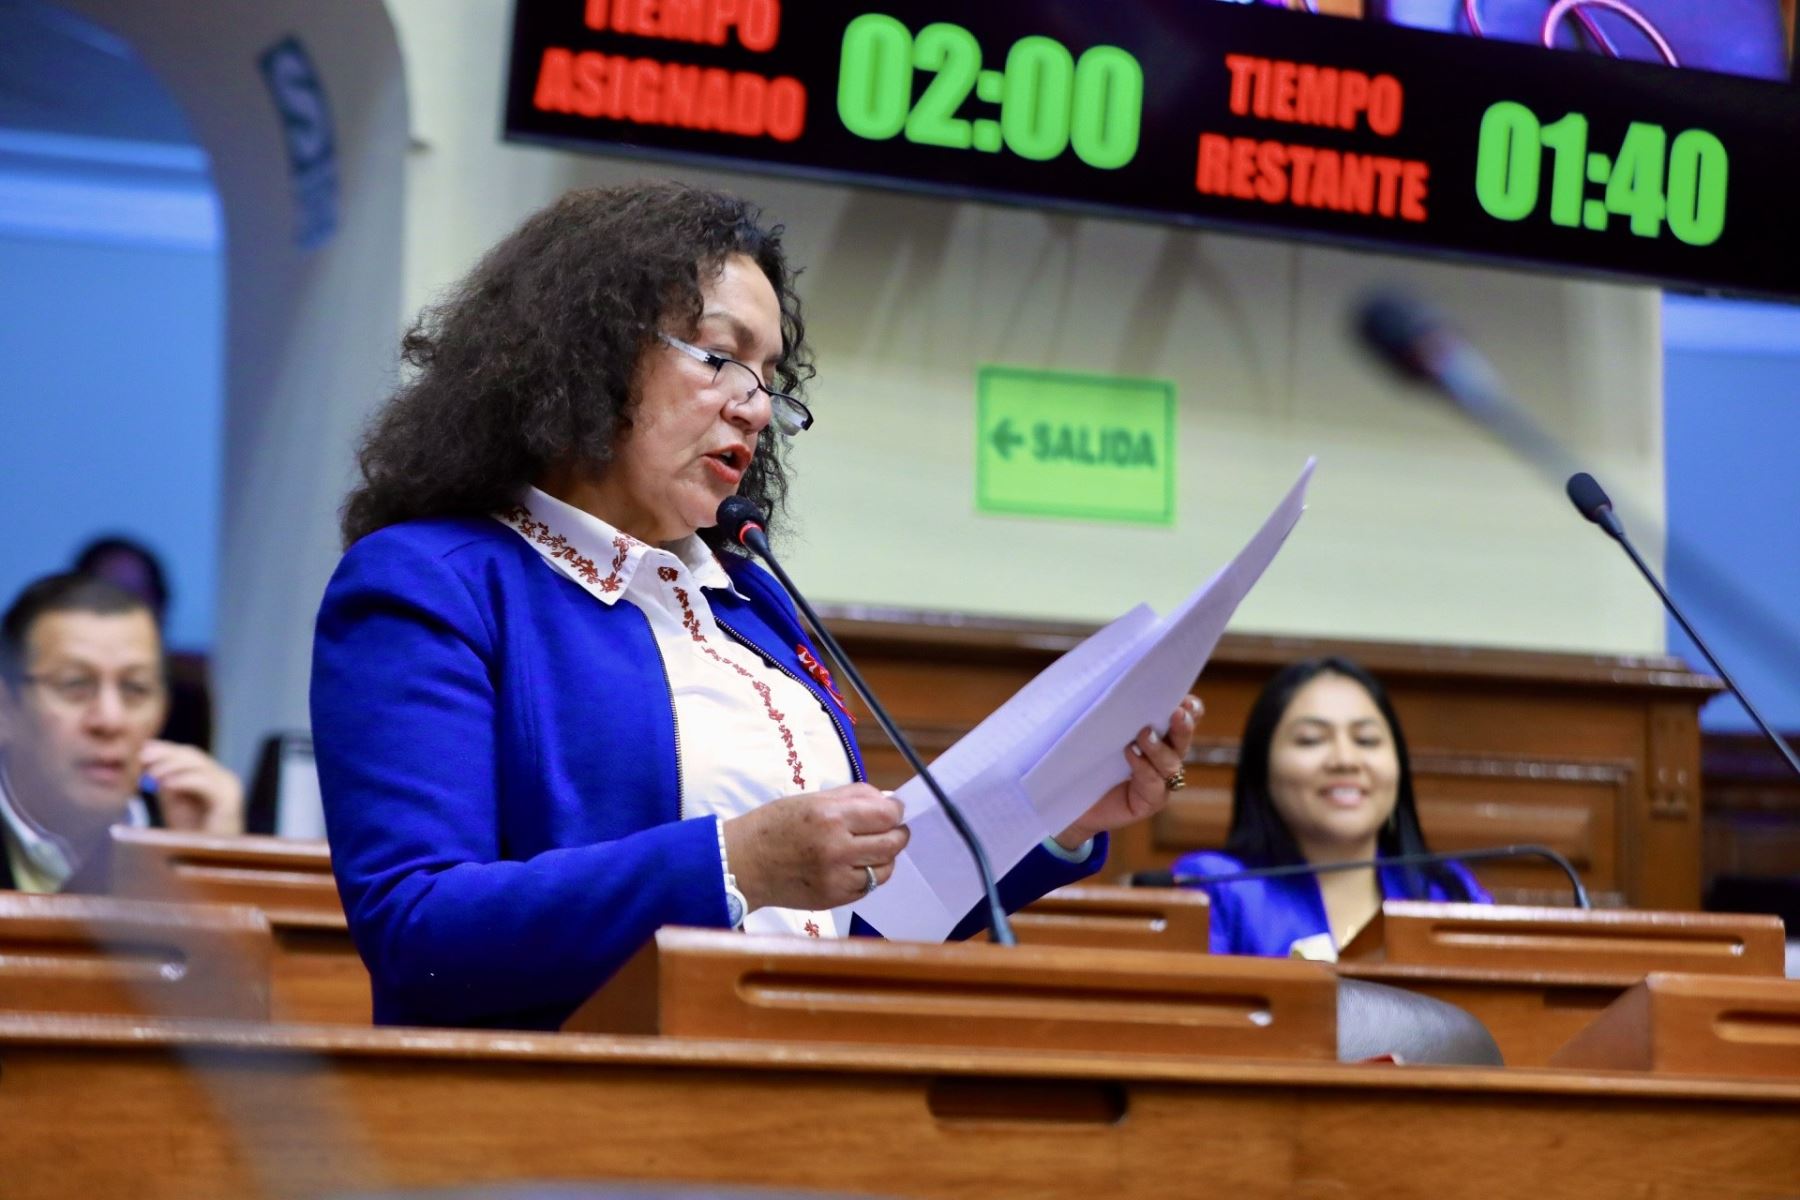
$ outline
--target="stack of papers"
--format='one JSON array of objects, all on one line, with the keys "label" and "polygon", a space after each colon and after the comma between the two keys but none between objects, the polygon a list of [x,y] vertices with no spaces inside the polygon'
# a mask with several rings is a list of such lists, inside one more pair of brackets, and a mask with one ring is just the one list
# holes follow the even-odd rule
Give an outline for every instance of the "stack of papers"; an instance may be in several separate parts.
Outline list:
[{"label": "stack of papers", "polygon": [[[1045,838],[1066,828],[1130,773],[1123,750],[1147,724],[1160,731],[1208,661],[1235,610],[1274,558],[1300,516],[1315,462],[1309,459],[1296,483],[1240,553],[1163,619],[1140,604],[1069,651],[930,765],[931,773],[981,839],[997,877],[1011,869]],[[929,790],[917,776],[894,793],[904,802],[912,839],[887,883],[849,908],[892,940],[942,941],[983,894],[970,852]]]}]

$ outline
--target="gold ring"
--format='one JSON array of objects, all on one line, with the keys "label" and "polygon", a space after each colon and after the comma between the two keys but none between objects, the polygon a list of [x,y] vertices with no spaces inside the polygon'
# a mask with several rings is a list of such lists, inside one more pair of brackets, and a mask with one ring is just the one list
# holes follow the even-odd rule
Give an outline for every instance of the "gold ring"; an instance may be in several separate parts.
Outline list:
[{"label": "gold ring", "polygon": [[1165,778],[1164,782],[1167,789],[1172,792],[1180,790],[1186,785],[1185,770],[1184,766],[1177,768],[1175,772]]}]

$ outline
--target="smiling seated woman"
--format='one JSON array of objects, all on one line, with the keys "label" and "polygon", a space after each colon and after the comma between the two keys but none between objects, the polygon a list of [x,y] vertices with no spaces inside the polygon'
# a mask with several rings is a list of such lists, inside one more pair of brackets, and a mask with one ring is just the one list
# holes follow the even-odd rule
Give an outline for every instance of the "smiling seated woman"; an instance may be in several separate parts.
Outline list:
[{"label": "smiling seated woman", "polygon": [[[1176,875],[1218,876],[1247,869],[1306,863],[1320,865],[1428,852],[1417,814],[1410,762],[1399,720],[1382,685],[1360,665],[1337,656],[1294,663],[1280,672],[1261,691],[1247,718],[1233,790],[1233,810],[1224,853],[1202,852],[1182,856],[1174,865]],[[1211,945],[1213,953],[1334,959],[1338,950],[1392,898],[1489,903],[1492,899],[1460,863],[1418,867],[1367,868],[1203,885],[1212,902]]]}]

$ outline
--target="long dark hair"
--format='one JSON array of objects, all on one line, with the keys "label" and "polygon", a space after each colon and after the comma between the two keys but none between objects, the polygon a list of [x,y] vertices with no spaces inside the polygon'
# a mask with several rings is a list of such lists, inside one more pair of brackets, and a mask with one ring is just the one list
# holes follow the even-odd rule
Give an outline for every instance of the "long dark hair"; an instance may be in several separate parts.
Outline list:
[{"label": "long dark hair", "polygon": [[[1391,820],[1385,822],[1377,837],[1377,856],[1429,853],[1418,818],[1410,757],[1402,727],[1384,686],[1360,664],[1344,657],[1328,656],[1296,662],[1282,669],[1265,686],[1250,709],[1243,734],[1233,788],[1232,816],[1225,851],[1252,867],[1296,865],[1306,861],[1296,839],[1275,806],[1269,784],[1271,748],[1280,723],[1297,693],[1320,674],[1335,674],[1355,682],[1365,690],[1390,728],[1399,769],[1396,801]],[[1444,865],[1402,869],[1410,896],[1426,897],[1429,883],[1437,883],[1453,901],[1472,899],[1461,878]]]},{"label": "long dark hair", "polygon": [[[443,302],[425,310],[402,342],[402,356],[417,372],[392,395],[366,432],[358,456],[362,482],[346,498],[340,527],[345,545],[388,525],[419,517],[482,514],[505,508],[549,466],[567,461],[597,473],[612,459],[622,429],[632,420],[632,387],[639,360],[664,322],[689,335],[702,313],[702,286],[733,254],[747,255],[767,274],[779,301],[784,349],[770,386],[795,393],[813,373],[797,296],[781,242],[782,227],[765,225],[757,207],[735,196],[673,183],[644,183],[571,192],[532,217],[488,254]],[[763,436],[738,491],[777,517],[787,493],[780,437]]]}]

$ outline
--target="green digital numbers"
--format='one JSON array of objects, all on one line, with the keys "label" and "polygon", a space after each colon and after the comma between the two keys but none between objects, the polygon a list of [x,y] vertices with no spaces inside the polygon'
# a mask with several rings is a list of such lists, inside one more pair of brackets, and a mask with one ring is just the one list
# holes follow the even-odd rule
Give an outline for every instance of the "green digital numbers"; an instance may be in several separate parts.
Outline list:
[{"label": "green digital numbers", "polygon": [[1089,165],[1101,169],[1116,169],[1130,163],[1138,150],[1144,92],[1144,74],[1136,58],[1118,47],[1101,45],[1086,50],[1076,65],[1070,135],[1077,156]]},{"label": "green digital numbers", "polygon": [[846,30],[841,51],[837,109],[845,128],[855,135],[870,140],[886,140],[900,133],[906,124],[911,107],[913,37],[900,21],[882,14],[870,13],[854,19]]},{"label": "green digital numbers", "polygon": [[1671,230],[1677,238],[1691,245],[1708,245],[1717,241],[1725,228],[1728,161],[1726,149],[1718,137],[1705,130],[1691,129],[1676,136],[1670,149],[1667,196],[1667,217]]},{"label": "green digital numbers", "polygon": [[1574,112],[1546,125],[1526,105],[1502,100],[1485,111],[1479,134],[1475,180],[1477,201],[1490,216],[1503,221],[1521,221],[1533,215],[1539,207],[1545,150],[1551,154],[1548,219],[1558,226],[1606,232],[1614,217],[1624,218],[1634,236],[1660,238],[1665,225],[1677,240],[1695,247],[1712,245],[1725,229],[1729,167],[1727,150],[1714,134],[1697,128],[1682,132],[1671,141],[1662,125],[1632,121],[1614,155],[1589,150],[1589,118]]},{"label": "green digital numbers", "polygon": [[1551,176],[1550,218],[1554,223],[1567,227],[1576,227],[1581,223],[1585,185],[1585,151],[1588,127],[1587,119],[1580,113],[1571,113],[1560,120],[1539,130],[1537,136],[1542,145],[1551,150],[1555,161]]},{"label": "green digital numbers", "polygon": [[1666,207],[1664,196],[1664,168],[1667,152],[1667,135],[1661,126],[1633,121],[1628,129],[1606,183],[1603,205],[1608,212],[1629,217],[1631,232],[1642,237],[1660,237]]},{"label": "green digital numbers", "polygon": [[[1092,46],[1077,59],[1064,44],[1043,36],[1024,36],[1009,48],[1003,70],[983,70],[980,42],[965,27],[940,21],[913,33],[894,17],[870,12],[848,22],[842,43],[837,98],[840,121],[853,135],[878,142],[900,136],[917,145],[994,152],[1004,149],[1021,158],[1046,163],[1072,150],[1080,161],[1099,170],[1115,170],[1133,161],[1139,145],[1144,91],[1143,68],[1131,54],[1116,46]],[[997,106],[997,118],[959,116],[972,92],[978,102]],[[916,73],[932,77],[914,100]]]},{"label": "green digital numbers", "polygon": [[974,36],[958,25],[937,22],[921,30],[913,45],[913,63],[920,69],[936,73],[908,117],[903,127],[907,141],[967,150],[973,143],[973,123],[954,116],[966,96],[974,89],[980,67],[981,50]]},{"label": "green digital numbers", "polygon": [[1068,147],[1075,64],[1070,52],[1060,43],[1046,37],[1028,36],[1017,40],[1007,57],[1000,117],[1002,134],[1008,149],[1022,157],[1042,162],[1059,157]]},{"label": "green digital numbers", "polygon": [[1539,140],[1540,124],[1530,110],[1514,102],[1498,102],[1488,110],[1482,123],[1476,168],[1476,190],[1479,201],[1489,214],[1500,220],[1517,221],[1529,216],[1538,204],[1542,154]]}]

